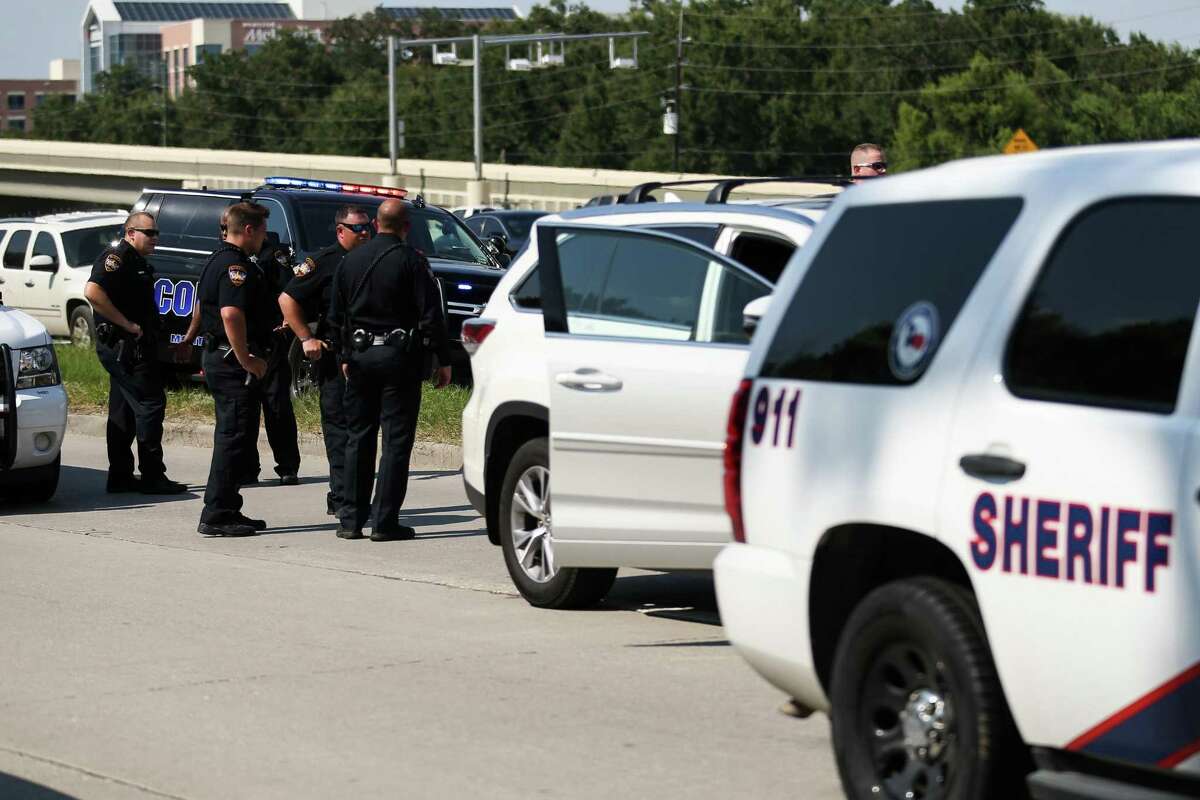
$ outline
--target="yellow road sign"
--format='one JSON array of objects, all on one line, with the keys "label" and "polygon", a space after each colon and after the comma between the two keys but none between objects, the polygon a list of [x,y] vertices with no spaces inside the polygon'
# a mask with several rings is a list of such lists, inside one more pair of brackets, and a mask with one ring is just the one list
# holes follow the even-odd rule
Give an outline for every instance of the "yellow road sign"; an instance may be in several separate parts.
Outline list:
[{"label": "yellow road sign", "polygon": [[1018,129],[1003,149],[1003,154],[1013,154],[1038,151],[1038,147],[1023,129]]}]

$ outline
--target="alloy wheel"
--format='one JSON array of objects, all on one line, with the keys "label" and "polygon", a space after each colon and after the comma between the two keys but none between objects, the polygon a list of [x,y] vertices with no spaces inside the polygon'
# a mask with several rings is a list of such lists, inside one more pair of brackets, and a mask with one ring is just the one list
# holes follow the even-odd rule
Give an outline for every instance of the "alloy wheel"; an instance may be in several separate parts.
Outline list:
[{"label": "alloy wheel", "polygon": [[548,582],[558,573],[558,567],[554,558],[550,506],[549,471],[545,466],[536,465],[528,468],[520,476],[514,488],[510,521],[514,552],[524,574],[539,584]]}]

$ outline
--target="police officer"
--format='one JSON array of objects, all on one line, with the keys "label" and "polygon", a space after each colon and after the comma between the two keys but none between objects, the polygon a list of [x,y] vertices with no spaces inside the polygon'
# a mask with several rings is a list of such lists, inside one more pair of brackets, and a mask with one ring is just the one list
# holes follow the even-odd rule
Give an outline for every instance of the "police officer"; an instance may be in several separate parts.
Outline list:
[{"label": "police officer", "polygon": [[[266,374],[261,382],[261,414],[271,449],[276,462],[276,471],[281,485],[297,485],[301,457],[298,448],[298,433],[291,395],[292,372],[287,358],[292,336],[283,322],[278,304],[272,302],[270,320],[272,330],[271,353]],[[269,234],[262,247],[253,259],[273,300],[278,297],[292,276],[293,252]],[[256,482],[260,468],[257,446],[250,449],[250,457],[246,472],[240,477],[243,484]],[[260,416],[260,408],[255,408],[251,415],[249,432],[252,441],[257,441]]]},{"label": "police officer", "polygon": [[261,251],[266,234],[267,208],[245,201],[228,208],[226,242],[211,255],[199,280],[198,299],[201,305],[201,327],[206,338],[202,362],[207,383],[215,401],[216,421],[212,459],[198,532],[211,536],[249,535],[266,527],[265,521],[251,519],[241,514],[242,500],[239,491],[239,476],[244,475],[250,460],[249,450],[257,445],[250,435],[250,415],[261,403],[261,380],[266,373],[270,346],[273,297],[249,255]]},{"label": "police officer", "polygon": [[[367,212],[359,206],[340,207],[335,215],[336,242],[307,258],[294,268],[294,276],[279,297],[279,305],[286,323],[301,343],[304,355],[311,365],[319,388],[322,431],[330,470],[327,498],[327,514],[336,516],[345,502],[345,455],[348,433],[344,405],[345,382],[329,344],[330,334],[327,316],[330,309],[334,274],[345,254],[370,240],[371,223]],[[309,320],[315,322],[315,331],[310,330]]]},{"label": "police officer", "polygon": [[[135,212],[126,219],[123,239],[103,251],[95,260],[84,294],[94,310],[97,356],[110,377],[109,409],[106,436],[109,465],[106,490],[111,493],[138,491],[148,494],[177,494],[186,490],[186,486],[166,478],[163,460],[162,439],[166,399],[155,351],[158,315],[153,296],[154,272],[145,258],[154,251],[158,235],[152,215]],[[141,480],[134,478],[134,462],[130,447],[136,437]]]},{"label": "police officer", "polygon": [[[413,538],[413,528],[399,524],[398,516],[407,488],[409,464],[420,404],[424,359],[420,343],[427,336],[440,365],[449,365],[448,342],[438,287],[426,258],[403,241],[409,227],[408,209],[403,200],[387,200],[379,207],[376,218],[377,238],[347,254],[335,276],[329,323],[346,382],[345,406],[349,424],[349,438],[346,453],[346,503],[336,535],[349,539],[361,538],[368,515],[373,513],[372,541]],[[382,423],[383,449],[373,509],[368,508],[375,476],[376,436]],[[441,389],[450,383],[450,366],[438,366],[435,384]]]}]

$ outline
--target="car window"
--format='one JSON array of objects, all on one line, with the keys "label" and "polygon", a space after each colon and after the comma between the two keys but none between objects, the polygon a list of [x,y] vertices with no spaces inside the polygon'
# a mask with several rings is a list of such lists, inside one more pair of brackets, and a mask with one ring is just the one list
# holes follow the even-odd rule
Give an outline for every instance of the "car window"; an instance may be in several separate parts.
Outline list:
[{"label": "car window", "polygon": [[1194,226],[1200,215],[1200,200],[1174,198],[1131,198],[1110,202],[1085,211],[1069,226],[1050,255],[1014,328],[1006,360],[1007,384],[1015,395],[1032,399],[1168,413],[1174,410],[1200,293],[1200,272],[1192,262]]},{"label": "car window", "polygon": [[482,236],[484,227],[485,220],[483,217],[473,216],[464,221],[464,224],[474,233],[478,236]]},{"label": "car window", "polygon": [[810,264],[779,325],[764,361],[763,377],[905,386],[920,379],[975,284],[1014,222],[1023,204],[1019,198],[923,202],[850,207],[843,213]]},{"label": "car window", "polygon": [[[297,223],[299,229],[298,235],[302,240],[300,250],[306,253],[310,253],[333,244],[336,240],[336,227],[335,218],[337,211],[348,203],[337,200],[300,196],[292,202],[299,216]],[[352,203],[365,210],[370,220],[374,220],[381,201],[370,198],[363,198]]]},{"label": "car window", "polygon": [[484,253],[459,220],[447,213],[431,213],[425,210],[412,209],[410,213],[411,225],[407,241],[428,256],[469,263],[489,266],[493,263]]},{"label": "car window", "polygon": [[645,227],[679,236],[695,242],[705,247],[712,248],[718,239],[721,229],[721,225],[689,225],[667,224],[652,224]]},{"label": "car window", "polygon": [[105,248],[121,238],[123,225],[119,223],[100,227],[78,229],[64,232],[61,237],[67,265],[78,267],[91,265]]},{"label": "car window", "polygon": [[292,237],[288,227],[286,214],[282,206],[278,201],[268,198],[258,198],[254,200],[268,209],[267,228],[268,232],[276,234],[280,243],[287,245],[292,244]]},{"label": "car window", "polygon": [[546,212],[529,212],[525,213],[505,215],[502,222],[498,224],[498,231],[514,239],[524,239],[528,237],[531,229],[536,220],[546,215]]},{"label": "car window", "polygon": [[221,215],[226,207],[237,201],[232,198],[217,196],[191,195],[165,195],[155,222],[160,231],[159,246],[201,250],[214,250],[220,243],[219,223]]},{"label": "car window", "polygon": [[730,248],[730,257],[749,268],[772,284],[776,283],[796,249],[794,245],[787,241],[771,236],[747,232],[742,232],[735,237]]},{"label": "car window", "polygon": [[3,266],[7,269],[24,269],[25,255],[30,237],[30,230],[16,230],[9,239],[3,255]]},{"label": "car window", "polygon": [[44,271],[52,271],[56,270],[59,260],[59,254],[52,235],[45,231],[37,233],[35,238],[33,248],[29,256],[30,261],[35,257],[41,255],[49,256],[54,262],[52,266],[35,268]]}]

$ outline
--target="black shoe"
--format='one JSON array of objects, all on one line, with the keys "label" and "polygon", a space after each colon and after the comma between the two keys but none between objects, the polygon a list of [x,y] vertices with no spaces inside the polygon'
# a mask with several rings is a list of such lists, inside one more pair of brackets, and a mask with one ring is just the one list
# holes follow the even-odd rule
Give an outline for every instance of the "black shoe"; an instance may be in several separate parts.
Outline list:
[{"label": "black shoe", "polygon": [[139,491],[140,487],[140,481],[133,476],[115,478],[110,476],[107,480],[106,487],[107,493],[126,493]]},{"label": "black shoe", "polygon": [[249,536],[255,534],[255,529],[249,525],[238,522],[220,523],[205,523],[201,522],[198,527],[198,532],[205,536],[215,537],[219,536],[224,537],[232,537]]},{"label": "black shoe", "polygon": [[297,474],[282,474],[279,479],[280,486],[295,486],[299,483]]},{"label": "black shoe", "polygon": [[330,516],[338,516],[338,508],[333,499],[331,495],[327,495],[327,509],[326,513]]},{"label": "black shoe", "polygon": [[239,485],[244,486],[256,484],[259,482],[259,477],[257,472],[249,475],[246,475],[239,479]]},{"label": "black shoe", "polygon": [[361,529],[346,528],[343,524],[339,523],[336,533],[338,538],[349,539],[359,539],[363,538],[363,533]]},{"label": "black shoe", "polygon": [[164,475],[156,479],[140,481],[137,490],[144,494],[167,495],[183,493],[187,491],[186,485],[170,480]]},{"label": "black shoe", "polygon": [[250,518],[240,513],[239,512],[236,518],[236,522],[240,524],[250,526],[256,531],[261,531],[266,529],[267,525],[266,521],[257,519]]},{"label": "black shoe", "polygon": [[415,530],[410,526],[399,525],[395,528],[379,529],[373,529],[369,539],[375,542],[409,540],[415,539]]}]

